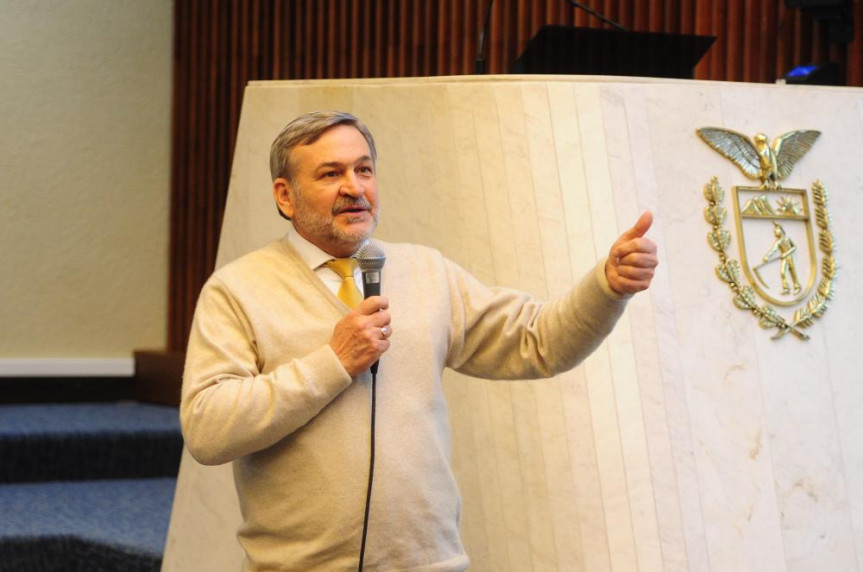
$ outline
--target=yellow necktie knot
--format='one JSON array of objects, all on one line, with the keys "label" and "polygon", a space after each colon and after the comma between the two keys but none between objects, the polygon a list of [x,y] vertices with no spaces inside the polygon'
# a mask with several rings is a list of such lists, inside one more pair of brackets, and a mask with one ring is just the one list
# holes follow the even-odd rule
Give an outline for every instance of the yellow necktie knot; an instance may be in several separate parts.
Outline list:
[{"label": "yellow necktie knot", "polygon": [[362,294],[356,284],[354,277],[354,270],[357,265],[356,259],[350,258],[345,258],[341,259],[334,259],[327,262],[326,265],[343,279],[338,292],[338,298],[350,308],[356,307],[363,299]]}]

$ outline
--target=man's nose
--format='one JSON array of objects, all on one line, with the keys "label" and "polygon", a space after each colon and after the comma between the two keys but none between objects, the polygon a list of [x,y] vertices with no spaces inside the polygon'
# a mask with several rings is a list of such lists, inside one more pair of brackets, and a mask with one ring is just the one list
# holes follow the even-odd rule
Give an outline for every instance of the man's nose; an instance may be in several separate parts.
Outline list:
[{"label": "man's nose", "polygon": [[347,171],[340,190],[343,195],[355,197],[362,196],[365,192],[365,187],[363,183],[357,175],[357,174],[352,171]]}]

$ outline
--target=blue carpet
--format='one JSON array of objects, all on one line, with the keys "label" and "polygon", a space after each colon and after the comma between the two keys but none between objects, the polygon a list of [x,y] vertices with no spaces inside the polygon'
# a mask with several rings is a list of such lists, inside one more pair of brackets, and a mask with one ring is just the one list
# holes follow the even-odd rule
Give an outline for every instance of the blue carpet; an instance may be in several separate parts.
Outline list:
[{"label": "blue carpet", "polygon": [[19,436],[43,435],[53,433],[74,433],[82,434],[149,431],[180,431],[178,408],[143,404],[129,402],[113,404],[59,404],[37,405],[10,405],[0,406],[0,435]]},{"label": "blue carpet", "polygon": [[4,571],[85,570],[158,570],[164,549],[176,480],[168,478],[151,478],[58,483],[12,484],[0,486],[0,570]]},{"label": "blue carpet", "polygon": [[177,408],[131,403],[113,404],[23,405],[0,406],[0,483],[154,477],[172,477],[177,475],[182,446]]},{"label": "blue carpet", "polygon": [[177,408],[131,403],[0,405],[0,572],[159,572],[166,539],[182,444]]}]

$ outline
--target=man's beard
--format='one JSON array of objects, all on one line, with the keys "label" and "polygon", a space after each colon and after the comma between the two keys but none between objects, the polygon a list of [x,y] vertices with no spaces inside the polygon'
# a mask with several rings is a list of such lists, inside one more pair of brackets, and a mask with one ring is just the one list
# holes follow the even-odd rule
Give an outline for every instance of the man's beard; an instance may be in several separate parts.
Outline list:
[{"label": "man's beard", "polygon": [[[293,189],[294,212],[292,218],[292,222],[299,231],[309,236],[315,237],[325,242],[337,242],[359,246],[369,238],[376,227],[378,222],[379,211],[372,212],[372,204],[364,197],[357,198],[343,197],[337,199],[329,216],[322,216],[309,207],[300,190]],[[373,219],[372,225],[365,230],[352,231],[334,225],[335,215],[350,207],[366,209],[366,213],[362,213],[358,216],[370,215]],[[354,216],[348,215],[348,222],[354,222]]]}]

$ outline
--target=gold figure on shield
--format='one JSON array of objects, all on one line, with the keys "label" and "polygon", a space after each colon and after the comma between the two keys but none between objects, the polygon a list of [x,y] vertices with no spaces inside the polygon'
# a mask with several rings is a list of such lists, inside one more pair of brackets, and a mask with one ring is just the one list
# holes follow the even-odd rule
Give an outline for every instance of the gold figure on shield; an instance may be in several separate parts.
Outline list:
[{"label": "gold figure on shield", "polygon": [[[777,238],[767,253],[763,256],[763,261],[759,268],[764,265],[777,259],[781,261],[780,272],[782,287],[782,294],[790,294],[789,277],[793,286],[793,293],[796,294],[800,292],[801,288],[797,276],[796,267],[794,257],[796,250],[796,246],[790,237],[788,237],[784,229],[780,224],[774,223],[774,234]],[[778,252],[779,257],[774,259],[773,255]]]}]

